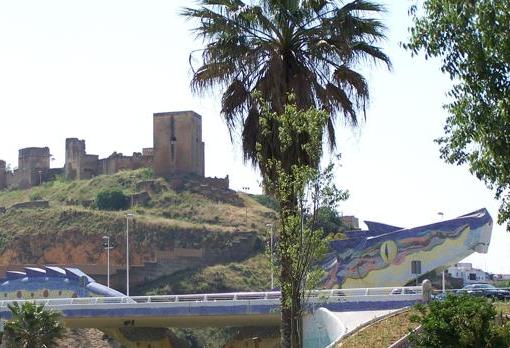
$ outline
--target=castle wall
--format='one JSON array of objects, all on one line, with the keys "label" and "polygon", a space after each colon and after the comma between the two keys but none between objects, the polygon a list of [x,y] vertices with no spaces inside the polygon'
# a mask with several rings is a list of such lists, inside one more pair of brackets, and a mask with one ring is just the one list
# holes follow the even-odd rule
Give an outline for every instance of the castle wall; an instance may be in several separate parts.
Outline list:
[{"label": "castle wall", "polygon": [[7,187],[6,178],[6,162],[2,160],[0,160],[0,190],[2,190],[6,188]]},{"label": "castle wall", "polygon": [[154,149],[152,148],[143,148],[142,150],[142,154],[143,156],[152,157],[154,156]]},{"label": "castle wall", "polygon": [[83,180],[90,179],[100,174],[98,166],[99,159],[99,155],[94,155],[84,154],[80,159],[79,167],[78,171],[79,175],[78,179]]},{"label": "castle wall", "polygon": [[195,174],[200,176],[204,176],[204,144],[202,141],[202,123],[200,115],[192,111],[184,111],[180,112],[154,113],[154,165],[153,165],[155,176],[169,177],[175,174]]},{"label": "castle wall", "polygon": [[122,170],[133,170],[135,169],[151,167],[153,160],[153,156],[149,155],[147,156],[140,153],[135,153],[131,156],[126,156],[117,153],[113,153],[112,155],[107,158],[99,160],[99,164],[98,165],[100,173],[108,175],[114,174]]}]

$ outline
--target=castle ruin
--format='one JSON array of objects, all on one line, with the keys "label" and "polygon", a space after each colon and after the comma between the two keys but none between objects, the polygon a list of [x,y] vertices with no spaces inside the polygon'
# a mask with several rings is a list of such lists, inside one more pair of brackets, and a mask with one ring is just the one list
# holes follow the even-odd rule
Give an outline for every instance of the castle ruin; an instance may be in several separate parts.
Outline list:
[{"label": "castle ruin", "polygon": [[107,158],[99,159],[98,155],[87,154],[86,151],[85,141],[74,138],[67,138],[66,143],[65,165],[63,169],[64,177],[69,180],[81,180],[90,179],[99,175],[111,175],[123,170],[132,170],[142,168],[151,167],[153,162],[152,149],[143,149],[142,153],[136,152],[131,156],[126,156],[121,153],[115,152]]},{"label": "castle ruin", "polygon": [[35,147],[20,149],[17,169],[11,170],[7,167],[5,161],[0,160],[0,190],[7,188],[29,188],[54,179],[56,175],[63,175],[66,179],[73,180],[89,179],[99,175],[110,175],[122,170],[129,170],[143,168],[153,168],[154,176],[169,178],[181,175],[192,175],[203,178],[205,173],[204,144],[202,140],[202,120],[200,115],[192,111],[183,111],[179,112],[153,113],[153,148],[143,148],[141,152],[135,152],[131,157],[115,152],[107,158],[101,159],[96,155],[86,153],[85,141],[75,138],[67,138],[65,145],[65,164],[63,168],[50,168],[51,153],[48,147],[39,148]]}]

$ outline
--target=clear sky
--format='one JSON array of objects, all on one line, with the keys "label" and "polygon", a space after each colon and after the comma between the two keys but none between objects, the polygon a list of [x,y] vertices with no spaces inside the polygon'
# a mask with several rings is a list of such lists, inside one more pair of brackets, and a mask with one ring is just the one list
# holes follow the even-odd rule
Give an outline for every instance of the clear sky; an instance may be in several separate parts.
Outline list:
[{"label": "clear sky", "polygon": [[[18,148],[33,146],[49,146],[55,159],[51,166],[63,166],[65,137],[76,137],[87,140],[87,152],[105,157],[115,151],[127,154],[152,146],[152,113],[192,109],[203,116],[203,137],[206,144],[206,175],[223,177],[229,174],[233,190],[248,186],[251,192],[259,192],[259,175],[248,166],[243,164],[238,144],[232,145],[225,125],[219,115],[219,92],[206,96],[193,96],[189,88],[191,73],[188,58],[190,52],[201,45],[188,30],[193,26],[177,15],[181,7],[193,5],[192,1],[176,0],[90,0],[86,1],[68,0],[0,0],[0,158],[16,166]],[[438,62],[412,57],[398,46],[407,36],[409,1],[386,1],[388,11],[384,18],[389,30],[384,48],[393,61],[394,69],[390,73],[382,67],[364,68],[370,83],[371,101],[366,120],[359,129],[353,130],[339,124],[337,131],[342,159],[337,175],[338,185],[350,190],[351,198],[340,207],[343,214],[405,227],[426,224],[439,219],[438,212],[443,212],[445,220],[486,206],[495,220],[499,203],[493,199],[493,194],[464,167],[457,167],[443,163],[433,140],[441,135],[446,116],[442,108],[450,82],[440,72]],[[474,255],[467,259],[483,269],[498,273],[510,273],[510,265],[507,256],[510,251],[510,237],[503,226],[495,225],[489,255]]]}]

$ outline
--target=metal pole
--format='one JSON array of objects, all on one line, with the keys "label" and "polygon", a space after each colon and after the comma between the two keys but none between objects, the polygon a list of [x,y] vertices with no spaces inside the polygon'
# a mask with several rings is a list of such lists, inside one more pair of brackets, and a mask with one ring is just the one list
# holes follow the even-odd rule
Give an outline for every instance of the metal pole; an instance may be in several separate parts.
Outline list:
[{"label": "metal pole", "polygon": [[271,290],[275,289],[274,288],[274,276],[273,257],[273,226],[271,223],[271,234],[270,239],[271,237],[270,245],[271,259],[270,257],[271,263]]},{"label": "metal pole", "polygon": [[129,293],[129,214],[127,214],[126,219],[126,294],[127,296],[131,295]]},{"label": "metal pole", "polygon": [[442,274],[442,292],[444,295],[446,291],[445,288],[445,269],[443,269]]},{"label": "metal pole", "polygon": [[[106,248],[107,252],[107,286],[110,287],[110,249],[112,249],[111,245],[110,244],[110,236],[105,236],[107,235],[103,236],[103,247]],[[105,244],[106,241],[106,246]]]},{"label": "metal pole", "polygon": [[266,224],[266,227],[270,227],[270,258],[271,276],[270,280],[271,282],[271,290],[274,289],[274,278],[273,251],[273,224]]},{"label": "metal pole", "polygon": [[110,287],[110,238],[108,235],[107,240],[107,286]]}]

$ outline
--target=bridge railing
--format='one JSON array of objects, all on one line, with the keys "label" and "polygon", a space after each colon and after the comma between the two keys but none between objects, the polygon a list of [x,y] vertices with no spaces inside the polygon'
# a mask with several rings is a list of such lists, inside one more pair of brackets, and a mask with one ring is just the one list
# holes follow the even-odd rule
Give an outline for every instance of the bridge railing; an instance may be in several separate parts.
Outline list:
[{"label": "bridge railing", "polygon": [[[148,303],[199,303],[222,302],[265,301],[269,303],[279,303],[281,296],[280,291],[272,291],[270,292],[250,292],[174,295],[139,296],[105,297],[63,298],[35,299],[31,300],[6,300],[0,301],[0,310],[5,310],[8,305],[13,303],[34,302],[52,307],[75,305],[118,304],[129,304],[134,305]],[[390,287],[378,288],[344,289],[316,290],[309,291],[304,298],[310,303],[320,303],[334,301],[354,301],[376,299],[387,297],[396,300],[407,298],[417,298],[422,296],[422,288],[419,286],[411,287]]]}]

